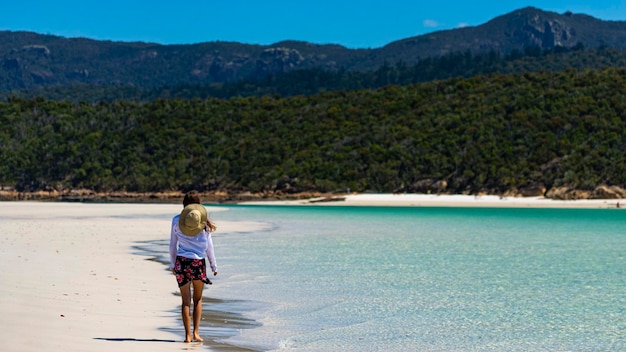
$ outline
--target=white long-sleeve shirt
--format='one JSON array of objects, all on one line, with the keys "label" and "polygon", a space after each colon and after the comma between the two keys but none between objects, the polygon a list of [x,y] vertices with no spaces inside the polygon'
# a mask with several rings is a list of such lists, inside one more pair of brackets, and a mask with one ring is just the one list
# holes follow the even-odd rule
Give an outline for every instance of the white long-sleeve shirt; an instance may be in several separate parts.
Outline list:
[{"label": "white long-sleeve shirt", "polygon": [[207,258],[209,265],[213,273],[217,271],[214,249],[210,230],[207,225],[198,235],[191,237],[183,234],[178,225],[180,214],[172,219],[170,244],[169,248],[170,258],[170,270],[173,270],[176,260],[176,256],[180,256],[192,259],[200,259]]}]

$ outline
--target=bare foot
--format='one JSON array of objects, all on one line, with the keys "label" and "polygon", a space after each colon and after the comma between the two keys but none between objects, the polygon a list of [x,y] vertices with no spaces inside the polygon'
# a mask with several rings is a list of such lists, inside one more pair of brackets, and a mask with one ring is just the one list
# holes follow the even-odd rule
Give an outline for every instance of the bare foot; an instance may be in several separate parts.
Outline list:
[{"label": "bare foot", "polygon": [[202,342],[203,340],[199,334],[200,333],[194,332],[194,341],[197,341]]},{"label": "bare foot", "polygon": [[191,335],[187,335],[185,340],[183,341],[186,343],[190,343],[192,342],[192,338]]}]

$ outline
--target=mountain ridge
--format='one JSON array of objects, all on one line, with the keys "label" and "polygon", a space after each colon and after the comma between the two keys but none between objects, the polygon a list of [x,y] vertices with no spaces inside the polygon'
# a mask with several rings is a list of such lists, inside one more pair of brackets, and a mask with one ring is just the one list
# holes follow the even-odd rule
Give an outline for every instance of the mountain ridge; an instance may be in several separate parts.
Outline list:
[{"label": "mountain ridge", "polygon": [[455,52],[471,52],[476,53],[492,51],[505,53],[530,47],[549,49],[560,47],[569,48],[580,44],[590,48],[601,46],[620,49],[626,48],[626,21],[605,21],[583,14],[547,12],[533,7],[527,7],[495,18],[481,25],[440,31],[398,40],[376,49],[352,49],[336,44],[317,44],[294,40],[287,40],[268,45],[218,41],[192,44],[179,44],[165,45],[156,43],[103,41],[86,38],[71,38],[28,32],[0,31],[0,92],[6,92],[36,88],[77,84],[102,85],[124,85],[147,88],[195,84],[217,84],[245,79],[258,79],[268,75],[313,68],[335,71],[373,71],[384,65],[402,63],[411,65],[426,58],[436,57]]}]

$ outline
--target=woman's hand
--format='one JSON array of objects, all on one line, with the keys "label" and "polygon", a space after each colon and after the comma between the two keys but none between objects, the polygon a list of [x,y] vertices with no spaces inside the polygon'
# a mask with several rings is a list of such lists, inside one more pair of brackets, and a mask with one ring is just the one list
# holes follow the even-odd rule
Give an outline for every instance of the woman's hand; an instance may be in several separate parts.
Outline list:
[{"label": "woman's hand", "polygon": [[216,271],[212,273],[214,274],[212,275],[217,276],[218,274],[218,272]]}]

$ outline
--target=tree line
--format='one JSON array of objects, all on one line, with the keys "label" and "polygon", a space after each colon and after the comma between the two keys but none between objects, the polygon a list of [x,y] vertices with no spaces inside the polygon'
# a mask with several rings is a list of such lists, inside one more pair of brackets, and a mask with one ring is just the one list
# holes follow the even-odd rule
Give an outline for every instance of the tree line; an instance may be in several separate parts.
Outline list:
[{"label": "tree line", "polygon": [[0,185],[27,191],[46,189],[85,188],[100,191],[121,190],[143,192],[196,189],[203,191],[218,190],[259,192],[281,190],[285,192],[350,190],[362,192],[419,191],[424,180],[445,181],[445,193],[500,193],[538,183],[547,187],[564,186],[580,189],[591,189],[601,184],[624,186],[626,182],[626,143],[623,137],[626,130],[626,70],[618,68],[530,72],[515,74],[490,74],[405,85],[392,84],[378,89],[360,89],[287,97],[266,95],[257,97],[162,99],[146,102],[121,100],[93,103],[10,97],[0,105]]}]

